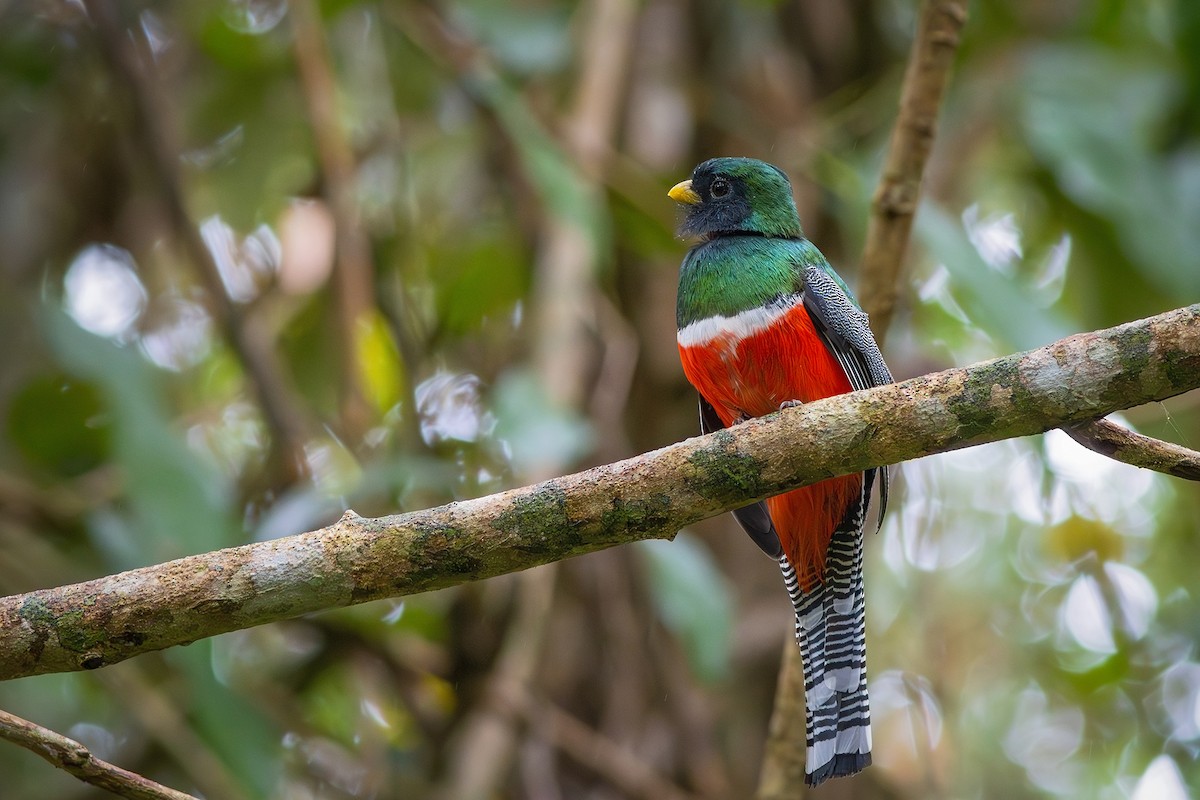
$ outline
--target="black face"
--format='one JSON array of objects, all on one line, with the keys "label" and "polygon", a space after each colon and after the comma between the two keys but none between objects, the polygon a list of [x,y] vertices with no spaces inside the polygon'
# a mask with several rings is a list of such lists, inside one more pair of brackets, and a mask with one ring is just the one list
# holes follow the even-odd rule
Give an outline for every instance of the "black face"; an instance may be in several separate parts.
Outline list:
[{"label": "black face", "polygon": [[710,238],[729,235],[751,235],[780,238],[802,238],[802,232],[788,178],[778,167],[756,159],[733,157],[722,157],[708,160],[696,167],[687,186],[681,185],[672,189],[672,197],[686,206],[686,215],[680,227],[680,236]]},{"label": "black face", "polygon": [[686,237],[699,236],[707,238],[715,235],[743,231],[743,225],[751,215],[752,209],[746,193],[746,187],[742,179],[719,171],[706,162],[697,167],[691,178],[692,189],[702,198],[700,203],[686,207],[686,215],[679,229],[680,235]]}]

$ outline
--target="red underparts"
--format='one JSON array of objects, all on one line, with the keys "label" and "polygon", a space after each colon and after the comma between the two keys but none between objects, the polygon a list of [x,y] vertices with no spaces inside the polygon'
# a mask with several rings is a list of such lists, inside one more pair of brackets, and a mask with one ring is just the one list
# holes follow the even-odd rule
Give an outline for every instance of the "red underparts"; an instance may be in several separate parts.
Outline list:
[{"label": "red underparts", "polygon": [[[851,391],[851,386],[838,362],[817,335],[807,311],[799,303],[767,329],[738,340],[730,333],[721,334],[702,345],[679,348],[685,376],[714,408],[727,428],[743,418],[761,416],[776,411],[785,400],[811,401]],[[805,591],[823,579],[826,553],[833,530],[861,493],[861,474],[822,481],[767,500],[768,509],[786,555],[799,577]]]}]

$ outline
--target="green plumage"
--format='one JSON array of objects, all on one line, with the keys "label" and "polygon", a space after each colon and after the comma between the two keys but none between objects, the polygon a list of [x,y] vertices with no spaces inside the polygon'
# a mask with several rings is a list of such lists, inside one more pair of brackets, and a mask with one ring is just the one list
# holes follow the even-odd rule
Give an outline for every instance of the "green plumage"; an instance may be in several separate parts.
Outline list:
[{"label": "green plumage", "polygon": [[732,316],[747,309],[765,305],[779,297],[802,291],[801,266],[824,264],[824,258],[808,240],[778,239],[755,236],[723,236],[700,245],[689,252],[681,267],[677,308],[677,326],[682,327],[695,321],[715,315]]}]

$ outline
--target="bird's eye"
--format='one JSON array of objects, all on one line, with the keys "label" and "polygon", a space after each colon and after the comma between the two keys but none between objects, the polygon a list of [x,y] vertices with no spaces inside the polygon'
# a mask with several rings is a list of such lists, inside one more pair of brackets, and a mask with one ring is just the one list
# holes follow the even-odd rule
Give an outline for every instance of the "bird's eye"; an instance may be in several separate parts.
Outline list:
[{"label": "bird's eye", "polygon": [[713,180],[710,189],[710,193],[715,198],[725,197],[730,191],[730,186],[729,182],[722,178],[717,178]]}]

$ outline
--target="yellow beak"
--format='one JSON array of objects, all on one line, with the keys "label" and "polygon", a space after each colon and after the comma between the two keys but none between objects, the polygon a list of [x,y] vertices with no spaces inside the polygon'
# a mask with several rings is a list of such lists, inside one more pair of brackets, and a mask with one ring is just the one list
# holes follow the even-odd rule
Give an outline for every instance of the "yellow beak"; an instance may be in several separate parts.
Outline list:
[{"label": "yellow beak", "polygon": [[700,204],[702,201],[700,195],[692,189],[692,184],[691,180],[685,180],[672,187],[668,194],[670,198],[680,203],[691,205]]}]

